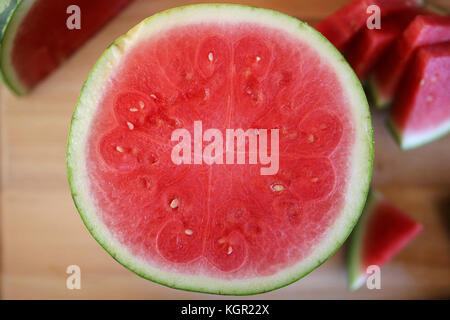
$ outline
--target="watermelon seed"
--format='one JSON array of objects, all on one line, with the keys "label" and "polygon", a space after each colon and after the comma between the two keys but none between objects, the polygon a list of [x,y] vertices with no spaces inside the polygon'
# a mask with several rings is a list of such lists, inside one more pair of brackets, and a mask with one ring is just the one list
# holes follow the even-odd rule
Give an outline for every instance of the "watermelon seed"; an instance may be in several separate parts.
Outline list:
[{"label": "watermelon seed", "polygon": [[170,204],[170,206],[173,210],[174,209],[178,208],[179,203],[178,198],[177,200],[176,198],[172,200]]},{"label": "watermelon seed", "polygon": [[150,97],[154,99],[155,101],[157,98],[155,94],[154,94],[150,94]]},{"label": "watermelon seed", "polygon": [[227,251],[227,255],[229,255],[233,252],[233,248],[230,246],[229,246]]},{"label": "watermelon seed", "polygon": [[129,108],[130,112],[136,112],[139,110],[136,108],[130,108],[130,110]]},{"label": "watermelon seed", "polygon": [[319,178],[315,177],[311,179],[311,182],[315,183],[319,180],[317,179]]},{"label": "watermelon seed", "polygon": [[288,139],[292,140],[297,138],[298,134],[296,131],[292,131],[294,132],[287,133],[286,135]]},{"label": "watermelon seed", "polygon": [[259,56],[256,56],[256,60],[258,63],[261,59]]},{"label": "watermelon seed", "polygon": [[218,241],[219,244],[221,244],[225,243],[225,239],[224,238],[220,238]]},{"label": "watermelon seed", "polygon": [[122,147],[118,146],[117,145],[116,150],[119,152],[123,152],[124,151]]},{"label": "watermelon seed", "polygon": [[314,143],[314,136],[311,134],[309,134],[308,139],[308,141],[312,143],[313,141]]},{"label": "watermelon seed", "polygon": [[276,192],[280,192],[284,190],[284,186],[280,184],[275,184],[271,185],[271,187],[272,191]]},{"label": "watermelon seed", "polygon": [[182,241],[177,235],[177,237],[176,242],[179,249],[182,249],[183,246]]},{"label": "watermelon seed", "polygon": [[139,101],[139,105],[141,109],[143,109],[145,105],[143,101]]},{"label": "watermelon seed", "polygon": [[130,130],[133,130],[134,129],[134,125],[130,122],[127,122],[127,125]]},{"label": "watermelon seed", "polygon": [[191,229],[186,229],[185,232],[185,234],[190,236],[191,234],[192,236],[193,232]]},{"label": "watermelon seed", "polygon": [[148,178],[144,177],[141,177],[140,182],[143,188],[144,187],[145,189],[149,189],[151,186],[151,184]]},{"label": "watermelon seed", "polygon": [[209,52],[208,56],[208,60],[212,62],[213,60],[213,53],[211,52]]}]

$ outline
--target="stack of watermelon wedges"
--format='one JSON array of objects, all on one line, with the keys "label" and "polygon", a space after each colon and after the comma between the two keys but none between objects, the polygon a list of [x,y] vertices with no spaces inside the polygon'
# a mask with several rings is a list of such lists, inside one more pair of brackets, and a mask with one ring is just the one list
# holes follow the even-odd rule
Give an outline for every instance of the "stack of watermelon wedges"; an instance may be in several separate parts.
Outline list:
[{"label": "stack of watermelon wedges", "polygon": [[[402,149],[408,149],[417,147],[441,137],[450,131],[450,16],[441,8],[421,0],[355,0],[339,10],[315,27],[341,51],[369,92],[373,103],[379,109],[391,107],[388,124]],[[367,9],[373,4],[379,7],[381,28],[369,29],[366,23],[371,17],[373,11]]]}]

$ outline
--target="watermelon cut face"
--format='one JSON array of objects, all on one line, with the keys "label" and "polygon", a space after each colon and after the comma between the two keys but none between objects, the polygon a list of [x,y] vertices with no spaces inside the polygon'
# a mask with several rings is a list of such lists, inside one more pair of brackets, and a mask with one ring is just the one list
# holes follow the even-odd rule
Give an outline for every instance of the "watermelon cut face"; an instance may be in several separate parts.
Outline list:
[{"label": "watermelon cut face", "polygon": [[372,13],[368,13],[367,11],[370,6],[375,5],[379,7],[381,16],[382,17],[401,11],[414,8],[420,7],[424,4],[422,0],[356,0],[343,7],[315,26],[315,28],[325,36],[338,50],[343,51],[356,34],[366,26],[367,19],[369,18]]},{"label": "watermelon cut face", "polygon": [[392,15],[383,19],[381,29],[373,29],[363,28],[347,47],[345,54],[348,61],[361,81],[363,81],[369,74],[379,59],[401,34],[403,30],[408,24],[417,14],[417,10],[407,10],[407,11]]},{"label": "watermelon cut face", "polygon": [[403,75],[416,49],[421,46],[450,41],[450,16],[422,15],[418,15],[405,30],[393,48],[382,59],[376,67],[376,70],[371,81],[371,89],[374,99],[375,105],[379,108],[385,108],[391,105],[392,102]]},{"label": "watermelon cut face", "polygon": [[366,280],[368,275],[366,272],[368,267],[374,265],[381,267],[388,262],[400,251],[422,230],[422,226],[389,202],[377,191],[372,190],[369,194],[365,208],[360,220],[351,235],[349,247],[348,266],[349,286],[351,290],[355,290],[362,286]]},{"label": "watermelon cut face", "polygon": [[[133,0],[79,0],[75,1],[65,0],[22,0],[16,1],[10,0],[10,4],[4,12],[5,16],[7,11],[11,15],[4,31],[0,55],[1,71],[5,82],[17,95],[23,95],[33,88],[44,78],[60,65],[63,60],[69,56],[86,41],[108,21],[112,18],[126,5]],[[66,12],[71,5],[77,5],[80,9],[80,29],[68,29],[67,20],[73,11]]]},{"label": "watermelon cut face", "polygon": [[[343,242],[356,222],[364,204],[371,175],[373,153],[371,120],[366,99],[358,80],[338,51],[315,30],[296,19],[274,11],[235,5],[194,5],[165,11],[145,20],[109,47],[92,71],[83,89],[73,117],[67,152],[68,176],[74,200],[86,225],[94,237],[117,261],[143,277],[171,287],[213,293],[242,295],[265,292],[288,284],[307,274],[328,258]],[[203,150],[211,147],[206,136],[210,128],[224,135],[227,129],[258,130],[260,136],[268,129],[270,141],[279,134],[279,165],[275,173],[262,175],[262,163],[250,164],[251,153],[242,164],[225,162],[211,164],[196,144],[203,137],[198,128],[204,133]],[[194,162],[177,164],[170,157],[179,141],[170,139],[176,129],[184,129],[192,135],[191,151],[184,151]],[[242,154],[235,145],[228,145],[226,155],[233,151],[238,159]]]},{"label": "watermelon cut face", "polygon": [[450,109],[449,105],[450,97],[450,42],[422,47],[418,49],[400,87],[390,114],[389,124],[396,136],[400,146],[404,149],[409,149],[419,146],[436,139],[444,135],[450,131]]}]

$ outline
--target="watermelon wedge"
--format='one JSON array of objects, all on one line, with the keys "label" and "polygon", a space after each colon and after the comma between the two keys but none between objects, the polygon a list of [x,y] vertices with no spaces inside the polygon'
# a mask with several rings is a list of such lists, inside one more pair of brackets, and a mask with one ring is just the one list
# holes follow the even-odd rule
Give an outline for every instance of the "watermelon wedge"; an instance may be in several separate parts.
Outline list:
[{"label": "watermelon wedge", "polygon": [[343,51],[348,44],[359,31],[366,26],[366,22],[370,15],[367,11],[368,7],[372,5],[377,5],[380,9],[381,17],[387,16],[396,12],[423,6],[423,0],[355,0],[343,7],[321,22],[314,27],[325,36],[338,50]]},{"label": "watermelon wedge", "polygon": [[362,81],[368,76],[379,59],[401,34],[404,29],[417,14],[417,10],[409,10],[389,16],[382,20],[382,25],[381,29],[373,29],[363,28],[348,46],[345,52],[345,56],[359,78]]},{"label": "watermelon wedge", "polygon": [[450,42],[440,44],[432,45],[419,48],[416,53],[414,58],[407,71],[402,82],[390,113],[389,124],[401,148],[406,149],[414,148],[436,139],[450,132]]},{"label": "watermelon wedge", "polygon": [[416,49],[421,46],[450,41],[450,16],[424,15],[418,15],[405,30],[402,35],[396,43],[393,49],[388,52],[379,62],[375,69],[376,70],[370,82],[370,88],[374,103],[380,109],[390,106],[403,75]]},{"label": "watermelon wedge", "polygon": [[[60,65],[60,63],[84,43],[108,21],[112,18],[126,5],[133,0],[16,0],[9,0],[0,9],[0,27],[5,24],[0,54],[0,68],[5,84],[14,92],[19,95],[25,94],[34,87],[44,78]],[[77,5],[80,9],[81,22],[80,29],[69,29],[66,22],[73,12],[66,13],[70,5]]]},{"label": "watermelon wedge", "polygon": [[381,267],[388,262],[400,251],[422,230],[422,226],[389,202],[377,191],[371,190],[368,197],[365,209],[360,219],[351,236],[349,246],[348,265],[349,287],[352,290],[356,290],[364,284],[368,275],[366,272],[368,266],[375,265]]},{"label": "watermelon wedge", "polygon": [[[315,30],[299,20],[275,11],[237,5],[205,4],[181,7],[159,13],[145,20],[111,45],[96,64],[84,86],[72,119],[67,152],[68,177],[74,201],[85,224],[95,239],[119,262],[142,277],[175,288],[220,294],[255,294],[282,287],[303,277],[326,260],[344,241],[358,219],[364,205],[370,181],[373,156],[372,127],[367,102],[360,83],[340,53]],[[254,150],[256,138],[259,151]]]}]

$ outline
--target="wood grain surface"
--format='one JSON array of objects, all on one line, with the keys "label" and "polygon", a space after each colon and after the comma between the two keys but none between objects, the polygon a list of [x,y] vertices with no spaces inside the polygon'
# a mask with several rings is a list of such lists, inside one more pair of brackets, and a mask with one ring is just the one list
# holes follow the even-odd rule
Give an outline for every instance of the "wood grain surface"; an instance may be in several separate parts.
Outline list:
[{"label": "wood grain surface", "polygon": [[[72,202],[66,176],[65,151],[71,116],[82,84],[98,57],[113,40],[146,17],[164,9],[190,3],[189,1],[164,0],[138,0],[126,9],[29,95],[23,98],[16,98],[4,88],[0,88],[1,132],[1,209],[0,293],[2,299],[92,299],[169,299],[216,299],[221,297],[175,290],[144,280],[115,262],[95,241],[84,226]],[[450,298],[450,136],[418,149],[406,152],[399,150],[384,125],[385,112],[372,111],[375,131],[375,159],[373,183],[392,201],[424,225],[424,231],[391,262],[382,269],[382,290],[361,289],[355,292],[347,291],[344,256],[345,246],[319,268],[303,279],[287,287],[250,298],[259,299],[296,299],[335,298],[339,299],[422,298]],[[312,24],[324,18],[348,1],[344,0],[268,0],[264,1],[240,1],[240,3],[275,9],[300,18]],[[80,265],[82,273],[82,290],[66,290],[66,267],[73,264]],[[444,0],[440,4],[450,8],[450,1]]]}]

